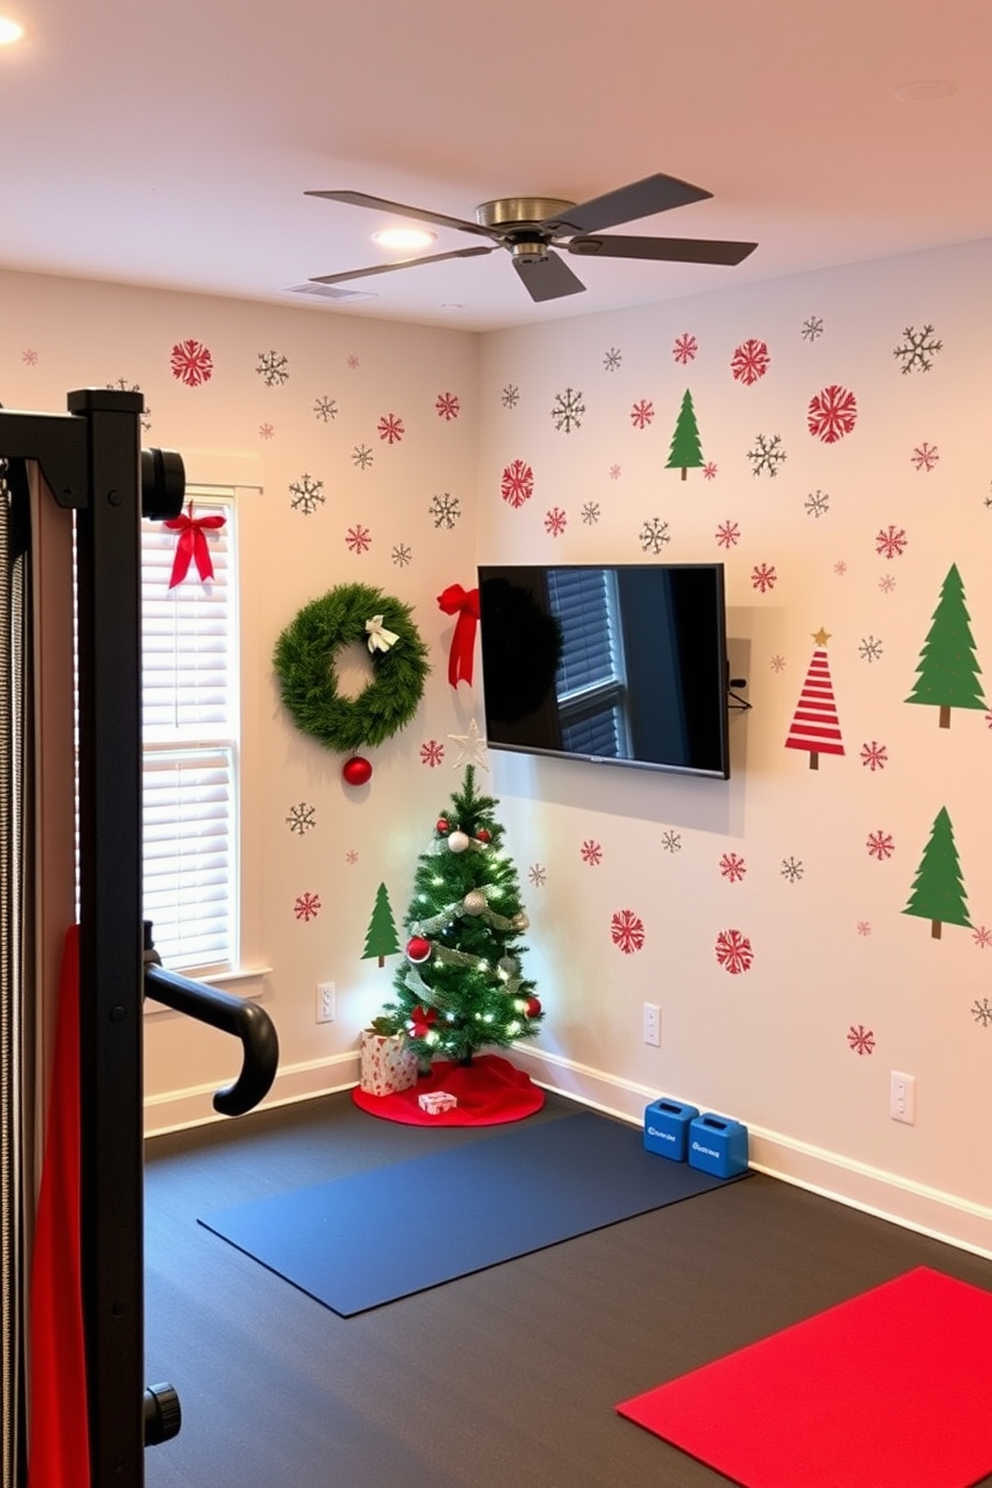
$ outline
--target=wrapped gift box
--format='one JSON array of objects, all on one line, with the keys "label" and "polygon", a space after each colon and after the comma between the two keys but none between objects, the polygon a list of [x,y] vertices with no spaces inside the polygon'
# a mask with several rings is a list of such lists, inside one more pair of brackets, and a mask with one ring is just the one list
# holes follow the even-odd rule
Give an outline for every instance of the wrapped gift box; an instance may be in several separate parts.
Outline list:
[{"label": "wrapped gift box", "polygon": [[404,1034],[384,1035],[362,1030],[360,1084],[362,1091],[378,1096],[394,1094],[409,1088],[416,1083],[418,1076],[418,1061],[415,1053],[409,1048]]},{"label": "wrapped gift box", "polygon": [[457,1107],[457,1098],[451,1093],[444,1091],[431,1091],[422,1093],[418,1098],[419,1107],[429,1114],[435,1115]]}]

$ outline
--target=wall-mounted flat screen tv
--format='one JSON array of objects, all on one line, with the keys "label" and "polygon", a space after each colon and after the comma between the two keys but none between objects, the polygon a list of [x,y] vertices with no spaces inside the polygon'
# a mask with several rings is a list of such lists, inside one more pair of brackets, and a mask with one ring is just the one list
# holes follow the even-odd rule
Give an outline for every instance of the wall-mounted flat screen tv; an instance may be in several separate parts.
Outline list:
[{"label": "wall-mounted flat screen tv", "polygon": [[590,566],[496,565],[479,567],[480,632],[487,743],[491,748],[566,757],[727,779],[730,773],[728,734],[728,671],[723,567],[721,563]]}]

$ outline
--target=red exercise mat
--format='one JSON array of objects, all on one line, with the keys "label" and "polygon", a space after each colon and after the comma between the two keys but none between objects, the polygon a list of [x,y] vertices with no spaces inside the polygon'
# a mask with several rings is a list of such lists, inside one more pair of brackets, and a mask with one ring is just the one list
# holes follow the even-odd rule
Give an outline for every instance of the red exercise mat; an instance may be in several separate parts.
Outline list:
[{"label": "red exercise mat", "polygon": [[[362,1109],[379,1117],[406,1124],[438,1126],[469,1126],[498,1124],[520,1120],[535,1113],[544,1104],[544,1094],[525,1073],[495,1054],[475,1057],[469,1066],[437,1060],[429,1073],[408,1090],[384,1096],[371,1095],[357,1087],[353,1090],[354,1101]],[[447,1091],[456,1097],[458,1106],[433,1116],[419,1107],[419,1095],[431,1091]]]},{"label": "red exercise mat", "polygon": [[752,1345],[616,1406],[618,1412],[747,1488],[969,1488],[992,1471],[992,1294],[923,1266]]}]

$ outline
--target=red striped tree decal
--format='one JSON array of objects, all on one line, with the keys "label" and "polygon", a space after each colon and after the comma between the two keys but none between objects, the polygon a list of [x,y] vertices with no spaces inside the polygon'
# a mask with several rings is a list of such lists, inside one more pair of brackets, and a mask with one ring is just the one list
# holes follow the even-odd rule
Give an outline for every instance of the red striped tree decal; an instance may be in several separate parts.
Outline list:
[{"label": "red striped tree decal", "polygon": [[830,636],[822,629],[813,636],[817,644],[812,657],[784,747],[809,751],[809,768],[818,770],[819,754],[845,755],[825,645]]}]

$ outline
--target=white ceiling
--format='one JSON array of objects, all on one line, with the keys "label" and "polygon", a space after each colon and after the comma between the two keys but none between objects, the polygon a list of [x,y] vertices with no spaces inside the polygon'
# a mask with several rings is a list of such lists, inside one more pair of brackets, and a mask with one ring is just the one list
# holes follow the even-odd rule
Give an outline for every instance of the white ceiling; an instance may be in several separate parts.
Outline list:
[{"label": "white ceiling", "polygon": [[[477,203],[504,195],[542,195],[582,201],[661,170],[707,188],[714,198],[618,230],[641,234],[758,240],[760,247],[737,269],[570,258],[587,292],[544,305],[533,305],[505,253],[382,274],[346,286],[373,296],[334,306],[331,312],[484,329],[643,303],[907,250],[992,236],[992,0],[523,0],[349,0],[279,0],[268,9],[231,0],[0,0],[31,27],[27,42],[0,51],[0,266],[303,304],[314,303],[284,292],[314,277],[383,261],[369,234],[388,222],[376,212],[305,197],[307,189],[353,189],[472,220]],[[479,239],[442,229],[431,252],[479,244]],[[906,84],[951,84],[945,97],[905,98]]]}]

